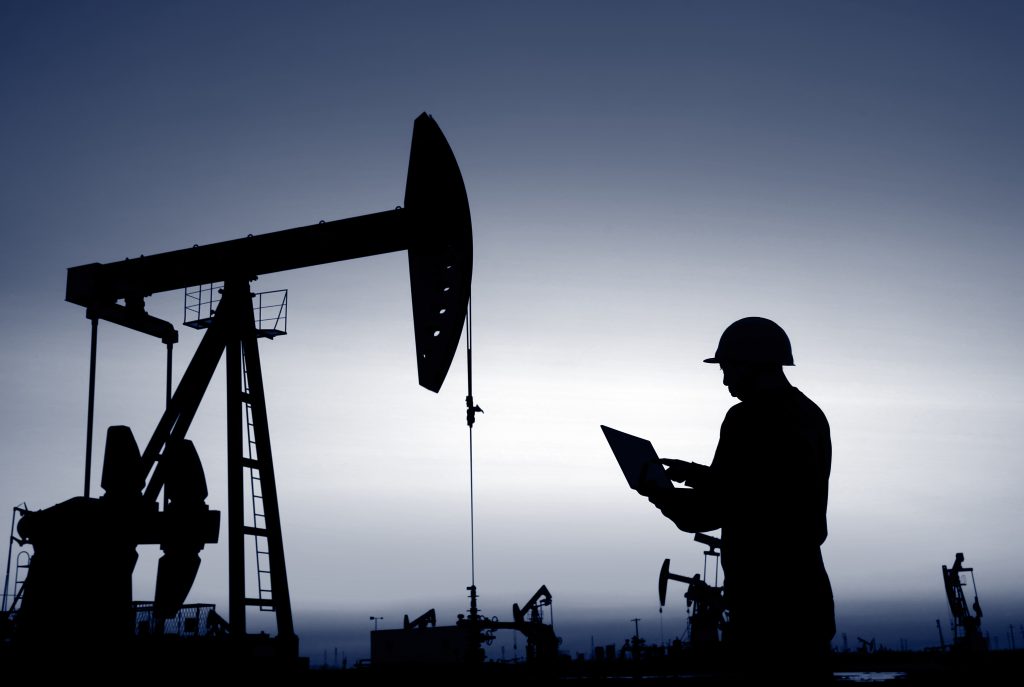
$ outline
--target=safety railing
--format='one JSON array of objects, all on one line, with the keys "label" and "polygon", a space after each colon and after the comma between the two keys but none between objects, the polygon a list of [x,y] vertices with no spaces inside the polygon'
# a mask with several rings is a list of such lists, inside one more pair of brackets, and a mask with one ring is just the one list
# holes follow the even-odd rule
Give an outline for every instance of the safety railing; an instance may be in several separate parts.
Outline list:
[{"label": "safety railing", "polygon": [[[253,294],[253,306],[255,326],[258,335],[267,338],[287,334],[287,321],[288,291],[284,289]],[[185,293],[183,325],[197,329],[205,329],[211,325],[221,298],[222,282],[186,287]]]},{"label": "safety railing", "polygon": [[287,333],[287,317],[288,295],[287,289],[257,293],[253,296],[254,317],[257,331],[261,336],[270,338]]},{"label": "safety railing", "polygon": [[201,329],[209,327],[221,298],[222,282],[213,283],[189,287],[185,288],[184,313],[183,324],[196,329]]},{"label": "safety railing", "polygon": [[199,637],[214,636],[225,633],[227,628],[225,621],[216,613],[214,604],[193,604],[185,605],[172,617],[165,619],[162,628],[158,628],[153,602],[137,601],[132,604],[135,615],[135,635],[140,637],[155,635],[186,637]]}]

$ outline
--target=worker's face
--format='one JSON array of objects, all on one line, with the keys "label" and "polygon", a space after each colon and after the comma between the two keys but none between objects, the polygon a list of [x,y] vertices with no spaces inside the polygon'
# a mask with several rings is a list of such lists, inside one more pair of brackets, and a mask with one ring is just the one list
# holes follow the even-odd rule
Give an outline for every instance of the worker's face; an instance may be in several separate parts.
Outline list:
[{"label": "worker's face", "polygon": [[753,387],[758,373],[758,368],[740,363],[721,363],[721,367],[723,374],[723,384],[728,387],[731,395],[741,400],[745,398]]}]

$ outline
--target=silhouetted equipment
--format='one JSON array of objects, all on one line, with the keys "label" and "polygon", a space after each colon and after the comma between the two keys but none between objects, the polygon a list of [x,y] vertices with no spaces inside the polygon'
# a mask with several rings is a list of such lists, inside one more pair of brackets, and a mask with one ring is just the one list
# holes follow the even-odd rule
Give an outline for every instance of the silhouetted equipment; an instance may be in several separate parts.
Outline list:
[{"label": "silhouetted equipment", "polygon": [[[24,584],[32,556],[24,547],[26,543],[16,535],[16,525],[20,517],[29,512],[27,506],[24,502],[13,508],[8,544],[2,601],[0,608],[0,664],[3,664],[7,649],[10,645],[15,631],[15,622],[23,600]],[[15,554],[14,544],[19,546]],[[13,581],[12,578],[12,562],[13,564]]]},{"label": "silhouetted equipment", "polygon": [[472,312],[471,300],[467,307],[466,322],[467,387],[466,405],[467,409],[466,416],[468,430],[469,484],[470,508],[470,547],[471,577],[468,589],[471,593],[471,615],[475,616],[476,612],[475,546],[475,514],[473,428],[477,412],[483,412],[481,408],[476,405],[473,397],[472,332]]},{"label": "silhouetted equipment", "polygon": [[714,357],[705,359],[705,363],[742,363],[793,366],[794,362],[790,340],[784,330],[773,321],[759,317],[748,317],[739,320],[730,325],[723,333]]},{"label": "silhouetted equipment", "polygon": [[542,622],[542,607],[551,607],[552,601],[551,595],[546,586],[542,585],[529,601],[524,604],[522,608],[516,603],[513,604],[513,618],[516,623],[526,623],[524,622],[537,623]]},{"label": "silhouetted equipment", "polygon": [[371,631],[370,639],[371,665],[376,666],[430,664],[460,665],[469,662],[468,650],[471,646],[469,634],[465,628],[457,626],[424,626]]},{"label": "silhouetted equipment", "polygon": [[[942,566],[943,580],[947,598],[952,615],[953,641],[952,648],[956,650],[975,651],[987,649],[987,641],[980,631],[982,612],[978,598],[976,585],[972,568],[963,567],[964,553],[957,553],[952,567]],[[960,575],[969,573],[974,594],[974,601],[970,606],[964,593],[965,583]]]},{"label": "silhouetted equipment", "polygon": [[199,566],[198,552],[208,543],[217,542],[221,514],[205,505],[206,490],[202,467],[191,441],[176,438],[167,443],[167,505],[162,511],[142,497],[144,478],[139,450],[128,427],[115,426],[108,429],[102,483],[105,493],[100,499],[77,497],[43,510],[25,513],[18,524],[18,533],[34,550],[16,620],[16,638],[25,644],[40,646],[53,638],[58,618],[88,618],[90,634],[83,642],[87,644],[109,644],[124,640],[135,632],[132,613],[132,575],[138,556],[135,548],[141,544],[159,544],[164,552],[158,565],[154,610],[158,633],[161,621],[174,616],[191,586]]},{"label": "silhouetted equipment", "polygon": [[716,577],[717,579],[718,561],[721,555],[720,551],[722,544],[721,539],[702,533],[695,533],[694,538],[695,541],[708,547],[708,550],[704,552],[705,560],[705,573],[706,571],[707,557],[715,557]]},{"label": "silhouetted equipment", "polygon": [[454,626],[437,626],[434,608],[411,622],[405,615],[402,630],[379,630],[371,633],[371,660],[374,665],[386,665],[426,663],[439,664],[476,664],[484,661],[483,645],[494,641],[496,632],[500,630],[514,630],[526,636],[526,661],[535,664],[549,664],[557,658],[560,641],[553,631],[553,618],[544,623],[543,607],[552,608],[551,593],[543,585],[524,605],[513,604],[513,622],[503,622],[496,617],[488,618],[479,613],[476,591],[472,586],[466,589],[470,592],[470,607],[468,615],[460,614]]},{"label": "silhouetted equipment", "polygon": [[404,207],[382,212],[154,255],[103,264],[94,263],[68,269],[66,300],[87,308],[89,319],[103,319],[162,339],[170,336],[174,326],[145,312],[144,299],[152,294],[217,282],[247,282],[266,274],[408,249],[419,384],[437,392],[445,379],[461,335],[472,274],[472,234],[470,212],[463,180],[451,148],[433,119],[424,113],[415,120],[405,196]]},{"label": "silhouetted equipment", "polygon": [[[688,585],[685,595],[689,618],[690,642],[695,647],[705,646],[717,643],[720,638],[719,631],[724,628],[726,607],[723,591],[717,584],[718,558],[721,540],[705,534],[697,533],[695,540],[710,547],[705,553],[704,578],[699,573],[691,577],[670,573],[670,559],[665,559],[660,570],[658,588],[660,605],[664,607],[667,597],[667,588],[669,580],[682,582]],[[715,558],[715,587],[707,583],[707,557]]]},{"label": "silhouetted equipment", "polygon": [[228,622],[217,614],[212,604],[184,604],[170,617],[161,619],[155,608],[155,604],[148,602],[133,602],[132,607],[134,613],[135,635],[141,637],[157,634],[160,635],[187,638],[194,637],[212,637],[223,636],[228,633]]},{"label": "silhouetted equipment", "polygon": [[423,628],[429,626],[436,626],[436,613],[433,608],[411,621],[406,613],[403,618],[403,629],[410,629]]},{"label": "silhouetted equipment", "polygon": [[460,616],[456,624],[466,630],[472,647],[468,654],[470,661],[481,662],[484,657],[483,644],[490,644],[494,639],[494,632],[503,629],[518,631],[527,638],[526,656],[528,661],[548,662],[554,660],[557,656],[559,641],[554,633],[552,616],[550,623],[544,624],[542,607],[552,607],[552,598],[546,587],[542,586],[521,608],[513,604],[513,622],[501,622],[496,617],[488,618],[480,614],[477,604],[478,599],[475,585],[467,588],[470,593],[470,607],[468,616]]},{"label": "silhouetted equipment", "polygon": [[[93,327],[100,318],[170,342],[178,340],[173,325],[146,312],[144,299],[155,293],[192,287],[202,296],[205,284],[210,295],[207,312],[186,322],[206,332],[145,449],[140,452],[129,427],[110,428],[102,478],[104,497],[88,498],[89,463],[86,470],[86,495],[23,517],[19,531],[36,548],[19,617],[19,630],[41,639],[54,636],[65,617],[97,616],[97,608],[108,609],[93,631],[132,634],[131,578],[138,544],[155,543],[163,547],[152,610],[159,633],[162,621],[176,616],[196,577],[202,546],[218,541],[219,513],[205,506],[207,489],[198,453],[185,437],[223,353],[227,364],[229,627],[233,637],[246,635],[246,606],[274,611],[282,654],[296,653],[260,356],[256,340],[284,333],[276,324],[266,327],[248,283],[265,274],[408,249],[418,381],[424,387],[437,393],[445,379],[460,338],[467,309],[472,271],[472,232],[468,200],[456,159],[437,124],[425,113],[415,119],[403,208],[105,264],[92,263],[68,269],[66,300],[84,307]],[[258,595],[246,595],[244,546],[247,536],[255,540]],[[246,522],[246,490],[252,499],[252,519]]]},{"label": "silhouetted equipment", "polygon": [[[2,603],[0,607],[0,622],[4,622],[4,629],[8,628],[7,621],[8,613],[13,613],[20,604],[24,578],[23,573],[27,572],[29,556],[27,551],[19,550],[17,558],[13,557],[14,545],[23,546],[25,542],[15,535],[17,519],[29,511],[24,502],[12,508],[12,514],[8,545]],[[16,561],[15,568],[14,584],[11,586],[11,574],[12,560]],[[6,632],[0,632],[0,638],[6,637]]]},{"label": "silhouetted equipment", "polygon": [[484,411],[475,403],[473,394],[472,325],[471,301],[465,308],[467,372],[466,419],[469,433],[470,523],[471,584],[466,588],[469,593],[470,605],[467,615],[459,614],[456,625],[437,627],[434,608],[412,622],[405,614],[402,629],[381,631],[375,627],[371,635],[371,662],[376,665],[429,663],[462,664],[470,665],[483,663],[485,656],[483,645],[493,642],[496,630],[509,629],[522,633],[527,639],[526,656],[528,663],[552,663],[557,656],[560,640],[554,635],[553,622],[544,624],[542,608],[552,606],[551,594],[544,585],[521,607],[513,603],[513,622],[502,622],[497,617],[487,618],[480,614],[475,576],[475,523],[473,429],[477,414]]}]

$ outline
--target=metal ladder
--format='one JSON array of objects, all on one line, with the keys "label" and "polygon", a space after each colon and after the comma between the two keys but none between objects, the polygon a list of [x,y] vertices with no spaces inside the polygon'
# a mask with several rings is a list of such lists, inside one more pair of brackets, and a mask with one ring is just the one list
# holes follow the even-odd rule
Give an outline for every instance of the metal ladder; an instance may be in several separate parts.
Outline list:
[{"label": "metal ladder", "polygon": [[251,603],[258,606],[261,611],[272,611],[276,608],[273,597],[270,567],[270,548],[263,499],[260,465],[258,460],[252,411],[252,399],[250,395],[248,369],[243,355],[242,360],[243,392],[241,396],[243,404],[246,429],[246,453],[243,457],[243,464],[248,471],[252,506],[251,522],[243,528],[244,533],[253,538],[256,564],[258,599],[259,603],[254,599]]},{"label": "metal ladder", "polygon": [[[7,564],[3,590],[2,605],[0,605],[0,613],[13,615],[20,606],[24,589],[24,585],[30,565],[32,556],[28,551],[21,549],[26,543],[15,535],[18,520],[28,512],[27,503],[23,502],[12,509],[11,527],[8,543]],[[11,579],[11,565],[15,542],[19,547],[15,561],[14,584],[12,589],[10,585]]]}]

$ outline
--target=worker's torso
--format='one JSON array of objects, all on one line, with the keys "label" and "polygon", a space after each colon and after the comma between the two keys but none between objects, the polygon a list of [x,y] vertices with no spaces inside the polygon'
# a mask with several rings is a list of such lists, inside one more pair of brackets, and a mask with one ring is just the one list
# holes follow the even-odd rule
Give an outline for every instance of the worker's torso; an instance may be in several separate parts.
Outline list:
[{"label": "worker's torso", "polygon": [[760,575],[766,571],[796,564],[806,570],[808,565],[820,565],[819,547],[827,535],[826,514],[829,476],[831,465],[831,443],[828,423],[820,409],[797,389],[792,387],[766,393],[736,405],[726,415],[712,468],[716,495],[723,518],[723,563],[730,585],[753,582],[744,578]]}]

